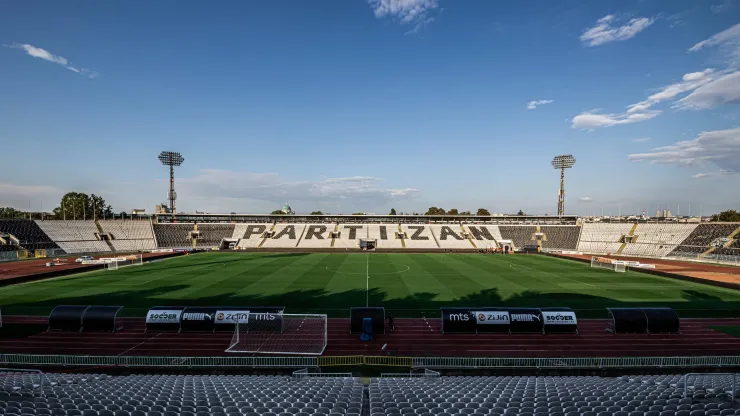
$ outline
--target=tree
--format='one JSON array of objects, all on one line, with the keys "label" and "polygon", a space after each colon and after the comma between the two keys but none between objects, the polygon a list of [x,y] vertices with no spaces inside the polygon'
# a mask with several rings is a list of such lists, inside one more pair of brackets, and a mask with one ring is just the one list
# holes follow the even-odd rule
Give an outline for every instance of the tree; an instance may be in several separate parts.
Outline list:
[{"label": "tree", "polygon": [[459,209],[453,208],[448,211],[447,210],[447,215],[459,215],[458,210]]},{"label": "tree", "polygon": [[462,212],[458,215],[464,215],[468,216],[472,214],[471,213],[469,210],[467,210]]},{"label": "tree", "polygon": [[712,216],[711,221],[728,222],[740,222],[740,212],[733,210],[728,210],[721,212]]},{"label": "tree", "polygon": [[391,208],[389,215],[393,216],[396,215],[397,215],[396,212],[395,208]]},{"label": "tree", "polygon": [[522,216],[525,215],[527,215],[520,209],[517,214],[518,215]]},{"label": "tree", "polygon": [[483,216],[489,216],[491,215],[489,211],[487,209],[483,208],[479,208],[477,211],[476,215]]},{"label": "tree", "polygon": [[271,215],[285,215],[285,213],[281,210],[276,210],[272,212],[271,211]]},{"label": "tree", "polygon": [[352,213],[352,215],[365,215],[365,213],[361,212],[354,212],[356,213]]},{"label": "tree", "polygon": [[11,207],[0,207],[0,218],[27,218],[28,214],[25,212],[18,210],[15,209]]},{"label": "tree", "polygon": [[112,217],[113,211],[111,206],[106,204],[105,200],[100,196],[93,194],[89,196],[85,193],[69,192],[62,197],[59,206],[52,211],[57,219],[94,219],[108,217]]},{"label": "tree", "polygon": [[311,215],[325,215],[320,211],[314,211],[309,214]]},{"label": "tree", "polygon": [[445,215],[446,213],[446,211],[444,209],[436,207],[430,207],[426,213],[425,215]]}]

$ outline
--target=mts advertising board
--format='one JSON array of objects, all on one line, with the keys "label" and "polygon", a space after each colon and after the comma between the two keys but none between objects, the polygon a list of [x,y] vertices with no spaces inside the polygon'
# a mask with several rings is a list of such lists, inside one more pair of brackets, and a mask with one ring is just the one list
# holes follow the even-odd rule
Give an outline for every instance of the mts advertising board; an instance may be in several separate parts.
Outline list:
[{"label": "mts advertising board", "polygon": [[234,331],[237,322],[250,330],[262,332],[282,332],[283,328],[283,319],[284,307],[220,307],[216,309],[214,317],[214,330],[219,331]]}]

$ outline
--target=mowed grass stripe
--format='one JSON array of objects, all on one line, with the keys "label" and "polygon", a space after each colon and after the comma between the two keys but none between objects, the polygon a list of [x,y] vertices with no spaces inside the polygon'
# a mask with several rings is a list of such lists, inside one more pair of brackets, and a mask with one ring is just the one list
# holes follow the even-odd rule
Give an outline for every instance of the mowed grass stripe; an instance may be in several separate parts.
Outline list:
[{"label": "mowed grass stripe", "polygon": [[82,273],[74,276],[0,287],[0,303],[5,314],[46,314],[54,306],[62,304],[88,304],[123,305],[125,315],[142,316],[148,307],[158,305],[215,305],[254,306],[267,305],[286,306],[288,312],[327,313],[331,316],[347,316],[350,306],[364,306],[366,297],[366,273],[369,264],[369,303],[393,310],[398,317],[420,315],[444,306],[569,306],[579,311],[580,316],[604,317],[606,306],[671,306],[677,308],[682,316],[740,316],[740,291],[645,274],[637,271],[622,273],[590,268],[588,264],[538,255],[516,255],[368,253],[247,253],[219,252],[185,256],[117,270]]}]

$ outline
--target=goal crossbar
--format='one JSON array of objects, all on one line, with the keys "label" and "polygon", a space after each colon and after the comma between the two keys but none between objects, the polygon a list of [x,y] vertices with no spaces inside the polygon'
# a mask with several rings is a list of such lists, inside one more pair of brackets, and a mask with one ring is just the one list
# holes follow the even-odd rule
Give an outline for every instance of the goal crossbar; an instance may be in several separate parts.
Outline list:
[{"label": "goal crossbar", "polygon": [[616,260],[609,258],[592,256],[591,261],[591,267],[610,269],[616,272],[626,272],[627,268],[627,263],[623,261]]},{"label": "goal crossbar", "polygon": [[239,321],[234,326],[234,331],[230,345],[224,352],[233,353],[278,354],[311,355],[321,355],[325,350],[327,343],[327,314],[287,314],[249,313],[239,317]]}]

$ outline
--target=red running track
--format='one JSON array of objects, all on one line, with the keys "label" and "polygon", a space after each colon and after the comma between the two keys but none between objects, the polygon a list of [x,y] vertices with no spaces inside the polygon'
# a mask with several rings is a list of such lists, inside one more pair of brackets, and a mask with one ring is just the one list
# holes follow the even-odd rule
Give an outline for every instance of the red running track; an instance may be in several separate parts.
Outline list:
[{"label": "red running track", "polygon": [[[682,334],[664,335],[613,335],[604,331],[607,325],[607,320],[580,320],[579,325],[580,334],[520,335],[487,334],[483,335],[441,334],[439,320],[409,319],[396,319],[396,332],[377,336],[374,341],[361,342],[358,335],[349,335],[349,319],[330,319],[328,326],[328,345],[324,355],[380,355],[383,344],[396,355],[413,356],[578,357],[673,356],[711,356],[740,354],[740,339],[708,328],[717,325],[740,325],[740,319],[685,319],[681,321]],[[117,333],[55,333],[40,332],[25,336],[0,338],[0,353],[41,354],[141,356],[222,356],[234,354],[224,352],[231,340],[232,333],[146,333],[143,318],[123,318],[124,330]],[[3,317],[4,324],[38,324],[39,329],[48,322],[46,317]]]}]

